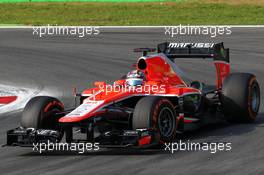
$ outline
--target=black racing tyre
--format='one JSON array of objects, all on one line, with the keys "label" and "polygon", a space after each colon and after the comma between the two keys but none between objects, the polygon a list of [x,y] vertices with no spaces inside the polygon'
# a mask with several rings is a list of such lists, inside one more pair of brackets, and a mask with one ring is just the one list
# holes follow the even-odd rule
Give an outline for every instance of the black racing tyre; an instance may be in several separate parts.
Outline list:
[{"label": "black racing tyre", "polygon": [[240,122],[244,123],[251,122],[255,121],[256,117],[257,116],[260,104],[260,90],[259,85],[256,79],[255,75],[247,73],[232,73],[224,80],[222,90],[221,101],[226,119],[231,122]]},{"label": "black racing tyre", "polygon": [[54,116],[54,114],[60,112],[64,111],[64,105],[57,99],[53,97],[43,96],[37,96],[33,98],[26,104],[26,105],[23,111],[21,119],[21,126],[26,128],[45,129],[59,130],[60,129],[58,123],[59,117]]},{"label": "black racing tyre", "polygon": [[149,97],[144,97],[139,100],[136,105],[133,115],[132,123],[133,129],[153,128],[158,134],[158,139],[162,142],[167,142],[171,141],[175,138],[177,125],[176,124],[176,116],[173,104],[167,99],[165,98],[156,97],[152,96],[147,96]]}]

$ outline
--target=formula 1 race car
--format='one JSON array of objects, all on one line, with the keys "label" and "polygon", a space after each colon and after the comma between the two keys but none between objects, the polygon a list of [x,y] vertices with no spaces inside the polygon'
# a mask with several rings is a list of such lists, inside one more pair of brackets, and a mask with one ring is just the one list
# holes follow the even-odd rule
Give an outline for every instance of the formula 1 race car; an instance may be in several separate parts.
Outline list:
[{"label": "formula 1 race car", "polygon": [[[170,43],[167,42],[158,44],[157,49],[149,48],[140,48],[133,50],[136,52],[141,52],[142,56],[138,59],[134,69],[125,76],[111,84],[103,82],[95,82],[93,88],[86,89],[80,94],[76,93],[76,98],[80,98],[80,106],[70,110],[65,110],[62,102],[55,98],[46,96],[38,96],[31,99],[26,105],[22,114],[21,123],[21,127],[7,131],[7,145],[17,146],[30,146],[34,143],[47,142],[59,142],[64,138],[67,143],[87,142],[98,143],[103,147],[130,147],[141,148],[172,141],[175,139],[177,134],[218,120],[225,120],[231,122],[253,122],[256,118],[260,104],[260,89],[257,81],[255,75],[248,73],[230,73],[229,56],[229,49],[224,48],[223,43]],[[209,58],[213,60],[216,68],[216,85],[206,85],[202,82],[189,80],[174,62],[174,59],[179,59],[182,58]],[[75,138],[77,133],[80,138]],[[157,52],[153,54],[149,54],[149,52]]]}]

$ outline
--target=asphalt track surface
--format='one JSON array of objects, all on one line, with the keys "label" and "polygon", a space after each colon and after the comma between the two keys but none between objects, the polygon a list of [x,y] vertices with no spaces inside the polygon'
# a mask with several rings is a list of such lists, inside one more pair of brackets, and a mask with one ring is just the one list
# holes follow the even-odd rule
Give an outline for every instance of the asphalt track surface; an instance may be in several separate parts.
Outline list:
[{"label": "asphalt track surface", "polygon": [[[132,52],[133,47],[154,47],[158,43],[165,41],[182,41],[215,42],[224,41],[226,47],[230,48],[231,63],[233,72],[250,72],[256,74],[262,91],[264,87],[264,28],[232,28],[232,36],[224,36],[213,38],[202,36],[189,36],[173,38],[164,35],[164,29],[104,29],[99,36],[82,38],[62,36],[40,38],[32,35],[32,29],[0,29],[0,74],[1,84],[7,84],[20,88],[24,87],[36,89],[34,95],[45,91],[60,98],[69,106],[73,106],[73,99],[71,95],[71,88],[75,86],[81,89],[91,86],[93,81],[100,80],[114,80],[127,73],[139,55]],[[35,152],[30,148],[8,147],[0,148],[0,174],[79,174],[189,174],[264,174],[263,162],[264,158],[264,109],[261,103],[260,113],[255,124],[239,124],[235,125],[225,124],[214,125],[188,134],[184,137],[194,142],[232,142],[232,150],[227,152],[218,152],[214,154],[200,151],[192,152],[185,152],[179,151],[173,154],[160,150],[133,151],[129,150],[101,150],[97,152],[89,152],[82,154],[71,152],[50,152],[42,154]],[[209,83],[214,83],[215,74],[212,62],[205,60],[176,60],[177,64],[193,78]],[[0,143],[4,144],[6,140],[6,131],[19,125],[21,111],[19,110],[0,115]],[[263,94],[261,100],[263,101]]]}]

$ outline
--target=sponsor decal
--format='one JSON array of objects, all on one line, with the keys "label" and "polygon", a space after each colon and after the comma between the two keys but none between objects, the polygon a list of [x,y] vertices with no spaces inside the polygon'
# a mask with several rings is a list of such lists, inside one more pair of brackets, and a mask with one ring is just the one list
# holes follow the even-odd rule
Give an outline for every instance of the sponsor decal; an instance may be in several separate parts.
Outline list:
[{"label": "sponsor decal", "polygon": [[87,114],[93,110],[98,107],[105,102],[103,101],[84,101],[86,102],[82,104],[74,110],[65,116],[68,117],[72,117],[85,116],[83,115]]},{"label": "sponsor decal", "polygon": [[194,48],[213,48],[215,44],[213,43],[169,43],[169,46],[167,47],[172,48],[185,48],[189,47]]}]

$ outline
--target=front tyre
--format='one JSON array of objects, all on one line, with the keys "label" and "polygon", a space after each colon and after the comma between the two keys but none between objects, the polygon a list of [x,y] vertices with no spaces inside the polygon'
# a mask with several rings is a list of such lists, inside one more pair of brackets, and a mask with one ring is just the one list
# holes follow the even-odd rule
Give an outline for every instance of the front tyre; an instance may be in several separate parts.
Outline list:
[{"label": "front tyre", "polygon": [[150,97],[144,97],[137,102],[133,115],[132,125],[134,130],[137,129],[149,128],[153,128],[158,133],[158,137],[161,142],[167,142],[171,141],[175,138],[176,134],[176,116],[173,104],[167,99],[166,98],[154,97],[148,96]]},{"label": "front tyre", "polygon": [[64,111],[64,107],[62,103],[57,99],[52,97],[44,96],[37,96],[33,98],[32,98],[26,105],[23,111],[21,119],[21,126],[25,128],[46,129],[56,130],[60,130],[58,121],[59,119],[59,115],[56,115],[56,114]]},{"label": "front tyre", "polygon": [[228,121],[235,122],[251,122],[255,121],[256,117],[257,116],[260,104],[260,90],[259,85],[256,79],[255,75],[247,73],[234,73],[232,74],[231,74],[224,80],[222,90],[221,100],[223,108],[224,113]]}]

